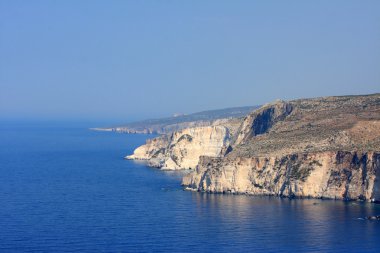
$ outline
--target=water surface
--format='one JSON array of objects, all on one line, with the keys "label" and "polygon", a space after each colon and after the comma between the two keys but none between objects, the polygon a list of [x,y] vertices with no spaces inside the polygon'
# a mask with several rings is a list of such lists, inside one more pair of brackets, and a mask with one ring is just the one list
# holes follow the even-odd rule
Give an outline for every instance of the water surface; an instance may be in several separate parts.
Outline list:
[{"label": "water surface", "polygon": [[270,197],[259,197],[227,195],[214,195],[183,191],[180,185],[182,172],[166,172],[146,167],[144,163],[122,160],[123,156],[145,141],[150,135],[131,135],[90,131],[83,127],[67,126],[52,126],[3,124],[0,129],[0,252],[71,252],[75,251],[90,252],[274,252],[380,252],[379,238],[380,232],[380,222],[359,220],[360,217],[380,214],[380,205],[352,202],[309,200],[293,200]]}]

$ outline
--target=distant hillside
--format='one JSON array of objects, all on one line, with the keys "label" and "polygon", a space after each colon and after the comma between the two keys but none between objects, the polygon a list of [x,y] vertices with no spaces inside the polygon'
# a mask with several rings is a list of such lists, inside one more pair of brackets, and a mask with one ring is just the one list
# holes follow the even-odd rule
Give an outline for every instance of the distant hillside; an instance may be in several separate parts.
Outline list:
[{"label": "distant hillside", "polygon": [[111,127],[107,128],[95,128],[92,130],[109,131],[113,131],[129,133],[159,133],[157,134],[168,133],[189,127],[204,126],[208,126],[213,124],[218,121],[229,119],[240,118],[245,116],[260,106],[244,106],[246,107],[224,108],[226,109],[211,110],[173,117],[164,118],[158,119],[151,119],[135,122],[130,123],[120,126]]}]

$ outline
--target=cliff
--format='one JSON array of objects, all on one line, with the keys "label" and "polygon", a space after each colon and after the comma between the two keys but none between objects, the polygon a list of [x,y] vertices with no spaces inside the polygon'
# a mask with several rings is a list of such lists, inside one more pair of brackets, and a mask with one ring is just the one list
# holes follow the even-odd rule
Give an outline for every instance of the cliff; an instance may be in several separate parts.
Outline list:
[{"label": "cliff", "polygon": [[296,153],[280,156],[244,157],[233,159],[219,159],[207,157],[202,157],[196,171],[184,177],[183,182],[189,189],[217,193],[240,193],[256,195],[272,195],[294,197],[305,197],[362,200],[369,200],[374,201],[380,199],[380,187],[379,183],[380,169],[380,152],[334,152],[328,151],[319,153]]},{"label": "cliff", "polygon": [[229,140],[232,151],[224,156],[216,157],[202,156],[196,169],[184,177],[182,184],[191,190],[214,192],[227,192],[260,195],[273,195],[293,197],[307,197],[379,201],[380,195],[380,94],[364,96],[349,96],[294,100],[289,102],[279,101],[264,106],[245,117],[234,136]]},{"label": "cliff", "polygon": [[149,166],[165,169],[175,170],[178,169],[194,169],[198,164],[200,156],[205,155],[211,157],[219,157],[225,155],[230,145],[231,135],[231,131],[225,126],[218,125],[214,126],[190,128],[174,132],[170,135],[163,135],[148,141],[145,145],[141,146],[135,150],[133,155],[127,156],[124,158],[128,159],[147,160]]}]

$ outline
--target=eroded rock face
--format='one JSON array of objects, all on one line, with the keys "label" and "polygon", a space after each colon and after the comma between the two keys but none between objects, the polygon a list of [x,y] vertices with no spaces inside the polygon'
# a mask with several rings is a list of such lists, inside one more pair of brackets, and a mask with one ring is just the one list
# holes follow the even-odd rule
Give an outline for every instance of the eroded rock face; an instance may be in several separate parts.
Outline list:
[{"label": "eroded rock face", "polygon": [[374,95],[329,97],[288,101],[278,101],[264,106],[252,112],[244,118],[218,122],[218,126],[198,127],[177,131],[170,135],[162,136],[147,142],[144,146],[138,148],[129,159],[145,159],[152,166],[168,169],[195,169],[183,178],[183,185],[190,190],[222,193],[226,192],[259,195],[273,195],[293,197],[306,197],[380,201],[380,93]]},{"label": "eroded rock face", "polygon": [[279,101],[264,106],[245,117],[232,142],[233,150],[224,157],[214,158],[202,157],[196,170],[185,176],[182,184],[191,190],[223,193],[221,192],[243,193],[257,195],[275,195],[293,197],[307,197],[380,201],[380,93],[366,96],[349,96],[294,100],[289,102]]},{"label": "eroded rock face", "polygon": [[183,177],[183,185],[193,190],[222,193],[228,192],[258,195],[273,195],[293,197],[305,197],[362,200],[380,200],[380,194],[380,153],[372,152],[344,152],[301,153],[288,155],[230,159],[202,157],[197,170]]},{"label": "eroded rock face", "polygon": [[292,110],[292,106],[290,103],[282,101],[277,101],[274,103],[265,105],[248,115],[243,121],[238,134],[236,140],[234,144],[237,145],[250,138],[259,135],[267,133],[270,129],[277,121],[284,120],[286,116],[290,114]]},{"label": "eroded rock face", "polygon": [[165,150],[162,149],[164,149],[168,146],[169,140],[168,136],[164,135],[151,139],[148,139],[145,144],[135,149],[133,154],[125,157],[126,159],[135,160],[146,160],[151,159],[157,157]]},{"label": "eroded rock face", "polygon": [[151,140],[148,140],[146,144],[136,149],[133,155],[125,157],[128,159],[136,159],[147,160],[150,166],[173,170],[180,169],[194,169],[199,161],[199,157],[203,155],[214,157],[224,156],[229,149],[231,136],[229,129],[223,126],[209,126],[207,127],[199,127],[186,129],[179,131],[177,131],[170,135],[164,135]]}]

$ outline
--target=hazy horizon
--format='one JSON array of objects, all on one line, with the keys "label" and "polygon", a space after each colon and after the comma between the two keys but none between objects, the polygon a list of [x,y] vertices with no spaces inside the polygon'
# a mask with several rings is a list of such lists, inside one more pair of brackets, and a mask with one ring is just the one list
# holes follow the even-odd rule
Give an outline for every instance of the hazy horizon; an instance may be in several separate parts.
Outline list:
[{"label": "hazy horizon", "polygon": [[260,1],[199,1],[185,2],[163,1],[18,1],[2,0],[0,6],[0,119],[69,120],[100,121],[114,123],[169,116],[175,113],[191,113],[208,110],[265,104],[277,99],[285,100],[325,96],[354,95],[376,93],[380,91],[380,1]]}]

